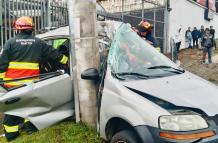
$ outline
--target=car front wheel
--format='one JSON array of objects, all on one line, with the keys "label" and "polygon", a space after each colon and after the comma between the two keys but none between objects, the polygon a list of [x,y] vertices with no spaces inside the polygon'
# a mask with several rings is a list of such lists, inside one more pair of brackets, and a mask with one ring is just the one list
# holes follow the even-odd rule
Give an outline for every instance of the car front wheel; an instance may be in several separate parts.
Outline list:
[{"label": "car front wheel", "polygon": [[112,139],[110,143],[140,143],[140,141],[137,136],[136,133],[135,133],[131,130],[125,130],[121,131],[115,134],[112,138]]}]

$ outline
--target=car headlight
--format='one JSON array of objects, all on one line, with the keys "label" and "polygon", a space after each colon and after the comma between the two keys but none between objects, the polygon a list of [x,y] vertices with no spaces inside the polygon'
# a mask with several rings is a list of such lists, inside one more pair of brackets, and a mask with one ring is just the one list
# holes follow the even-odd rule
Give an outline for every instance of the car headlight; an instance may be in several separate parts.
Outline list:
[{"label": "car headlight", "polygon": [[206,121],[201,116],[197,115],[170,115],[166,116],[161,116],[159,119],[159,123],[160,129],[164,130],[173,131],[189,131],[203,129],[208,128],[208,125]]}]

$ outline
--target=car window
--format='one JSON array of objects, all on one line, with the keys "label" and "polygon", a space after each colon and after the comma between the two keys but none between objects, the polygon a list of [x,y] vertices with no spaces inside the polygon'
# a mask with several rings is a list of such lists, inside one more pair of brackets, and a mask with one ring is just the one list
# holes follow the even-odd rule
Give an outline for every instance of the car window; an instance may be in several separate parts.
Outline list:
[{"label": "car window", "polygon": [[110,49],[109,54],[108,62],[111,67],[113,73],[136,73],[151,76],[168,76],[173,74],[174,73],[167,71],[169,70],[164,69],[148,68],[151,67],[161,66],[168,67],[172,67],[177,68],[175,64],[163,55],[155,50],[156,49],[141,38],[126,24],[122,24],[118,29],[116,33]]},{"label": "car window", "polygon": [[66,44],[68,41],[68,39],[64,38],[59,38],[57,39],[51,39],[45,40],[48,45],[50,45],[56,49],[57,49],[62,45],[66,45]]},{"label": "car window", "polygon": [[[70,74],[70,64],[68,65],[62,65],[58,60],[58,59],[54,60],[50,60],[42,61],[40,64],[40,69],[41,73],[45,73],[54,72],[58,70],[63,70],[67,73]],[[44,39],[45,42],[49,45],[50,45],[56,49],[62,54],[63,54],[68,57],[70,56],[69,52],[70,44],[70,40],[67,38],[53,38],[49,39]]]}]

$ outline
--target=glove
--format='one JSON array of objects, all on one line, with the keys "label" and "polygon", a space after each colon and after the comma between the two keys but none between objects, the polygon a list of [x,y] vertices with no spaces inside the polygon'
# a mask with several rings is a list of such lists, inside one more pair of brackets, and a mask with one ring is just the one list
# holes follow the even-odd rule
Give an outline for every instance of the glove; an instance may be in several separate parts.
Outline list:
[{"label": "glove", "polygon": [[60,63],[63,64],[67,64],[68,62],[68,57],[64,55],[61,55],[59,58]]}]

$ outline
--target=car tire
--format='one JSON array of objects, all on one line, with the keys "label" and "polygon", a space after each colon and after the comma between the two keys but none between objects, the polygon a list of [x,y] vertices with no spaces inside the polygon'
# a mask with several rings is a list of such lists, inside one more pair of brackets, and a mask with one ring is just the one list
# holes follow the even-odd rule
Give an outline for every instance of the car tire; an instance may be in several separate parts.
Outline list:
[{"label": "car tire", "polygon": [[138,138],[136,133],[134,131],[130,130],[125,130],[121,131],[115,134],[112,138],[110,143],[140,143],[140,142],[139,138]]}]

